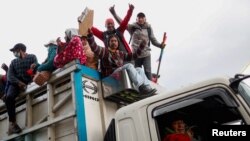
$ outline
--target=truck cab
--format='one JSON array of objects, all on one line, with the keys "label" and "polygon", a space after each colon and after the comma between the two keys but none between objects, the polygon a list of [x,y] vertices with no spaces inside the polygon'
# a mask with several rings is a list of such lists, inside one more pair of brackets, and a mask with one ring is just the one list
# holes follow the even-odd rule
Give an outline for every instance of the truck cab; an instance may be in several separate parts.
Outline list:
[{"label": "truck cab", "polygon": [[[116,113],[112,125],[109,130],[114,131],[114,140],[108,139],[106,140],[113,141],[162,141],[167,134],[171,134],[171,122],[175,116],[181,116],[188,128],[192,128],[193,132],[193,140],[206,141],[210,140],[209,137],[210,129],[213,127],[217,127],[223,125],[250,125],[250,75],[237,75],[233,78],[226,78],[228,77],[217,78],[198,83],[172,92],[163,92],[156,96],[154,96],[119,109]],[[109,137],[112,135],[108,135],[105,137]]]}]

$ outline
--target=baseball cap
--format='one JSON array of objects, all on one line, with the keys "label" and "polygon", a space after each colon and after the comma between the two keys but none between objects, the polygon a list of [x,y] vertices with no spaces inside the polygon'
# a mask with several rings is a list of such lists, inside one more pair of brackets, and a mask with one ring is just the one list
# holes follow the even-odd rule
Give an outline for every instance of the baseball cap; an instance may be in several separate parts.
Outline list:
[{"label": "baseball cap", "polygon": [[26,47],[23,43],[19,43],[17,44],[12,48],[9,50],[11,51],[14,52],[12,51],[19,50],[26,51]]},{"label": "baseball cap", "polygon": [[144,18],[145,16],[145,15],[143,12],[139,12],[137,15],[137,17],[141,17]]}]

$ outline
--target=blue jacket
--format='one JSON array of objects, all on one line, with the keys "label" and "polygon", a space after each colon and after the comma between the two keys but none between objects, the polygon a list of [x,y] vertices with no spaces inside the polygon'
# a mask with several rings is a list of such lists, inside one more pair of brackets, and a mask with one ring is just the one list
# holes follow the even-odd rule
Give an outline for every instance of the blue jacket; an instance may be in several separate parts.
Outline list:
[{"label": "blue jacket", "polygon": [[48,55],[45,62],[39,66],[38,66],[37,70],[38,72],[45,71],[49,71],[51,72],[55,70],[56,68],[53,63],[54,59],[54,58],[56,55],[57,46],[55,45],[50,45],[48,48]]}]

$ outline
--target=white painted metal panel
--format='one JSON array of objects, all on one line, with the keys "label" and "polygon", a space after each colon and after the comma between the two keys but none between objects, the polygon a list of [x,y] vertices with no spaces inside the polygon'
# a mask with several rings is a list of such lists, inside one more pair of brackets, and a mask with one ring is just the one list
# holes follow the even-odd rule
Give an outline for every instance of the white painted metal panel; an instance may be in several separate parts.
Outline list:
[{"label": "white painted metal panel", "polygon": [[44,129],[41,129],[37,131],[32,134],[32,141],[43,141],[48,140],[47,132],[47,128],[42,128]]},{"label": "white painted metal panel", "polygon": [[102,125],[102,119],[100,109],[101,111],[100,106],[99,100],[100,101],[98,94],[98,86],[97,82],[88,78],[84,77],[82,78],[83,90],[84,107],[85,111],[86,121],[87,135],[88,141],[101,141],[103,140],[103,136]]},{"label": "white painted metal panel", "polygon": [[118,134],[120,141],[137,141],[137,136],[136,132],[135,125],[133,118],[125,118],[123,119],[118,121],[118,123],[119,131],[123,131],[121,132],[118,133]]},{"label": "white painted metal panel", "polygon": [[[73,118],[69,118],[71,119],[64,120],[56,124],[55,125],[55,137],[56,141],[60,140],[61,141],[66,141],[66,139],[75,140],[75,137],[76,129],[74,126],[74,120]],[[55,84],[56,87],[54,93],[55,94],[54,103],[55,105],[59,103],[69,95],[71,95],[72,91],[71,86],[70,88],[71,84],[70,78],[63,78],[65,79],[60,81]],[[71,112],[74,111],[72,100],[72,97],[69,97],[66,101],[55,110],[54,115],[55,113],[55,118],[61,116]]]}]

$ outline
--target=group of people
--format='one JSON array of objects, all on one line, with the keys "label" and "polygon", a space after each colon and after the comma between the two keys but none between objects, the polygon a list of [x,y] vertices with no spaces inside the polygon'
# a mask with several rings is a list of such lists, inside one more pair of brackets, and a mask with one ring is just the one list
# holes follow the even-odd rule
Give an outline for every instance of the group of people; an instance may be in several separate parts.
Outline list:
[{"label": "group of people", "polygon": [[[4,88],[1,87],[1,97],[5,104],[6,105],[9,118],[9,127],[8,134],[19,133],[22,131],[16,122],[15,103],[15,98],[22,92],[23,92],[32,81],[35,74],[45,71],[51,72],[58,68],[62,67],[66,64],[73,60],[78,59],[80,64],[88,66],[94,69],[98,69],[98,59],[100,59],[100,70],[103,78],[109,76],[117,72],[117,71],[126,69],[130,78],[138,89],[140,97],[146,97],[154,95],[157,89],[153,89],[150,85],[150,81],[152,78],[151,69],[150,42],[154,45],[160,48],[164,48],[165,44],[157,41],[155,37],[151,26],[147,23],[145,14],[141,12],[137,14],[136,22],[132,24],[128,24],[133,12],[134,8],[133,4],[129,4],[129,8],[125,17],[123,20],[117,15],[113,5],[109,10],[119,24],[119,28],[115,28],[115,24],[113,18],[108,18],[105,22],[106,31],[101,31],[94,26],[88,29],[88,36],[81,36],[78,29],[70,28],[65,31],[65,43],[59,38],[50,41],[44,46],[48,48],[48,52],[46,60],[41,64],[39,64],[35,55],[26,53],[26,47],[22,42],[15,45],[10,50],[16,58],[11,61],[9,67],[5,65],[1,67],[5,69],[7,78],[5,77],[1,78],[1,84]],[[129,45],[124,36],[125,29],[131,34],[131,48]],[[101,47],[95,43],[94,35],[95,36],[103,41],[105,47]],[[144,69],[143,72],[142,65]]]},{"label": "group of people", "polygon": [[[106,76],[110,75],[118,70],[126,69],[128,72],[128,74],[132,81],[138,88],[141,95],[152,95],[157,91],[154,89],[152,89],[149,83],[149,80],[152,80],[151,65],[150,42],[157,47],[162,48],[166,46],[164,42],[161,43],[157,41],[154,35],[152,28],[149,23],[146,22],[146,17],[144,13],[140,12],[137,14],[137,18],[135,23],[129,25],[129,21],[132,15],[134,8],[133,4],[129,4],[129,8],[125,17],[122,19],[118,16],[115,10],[115,6],[110,7],[110,11],[111,13],[119,24],[119,26],[115,29],[115,24],[113,18],[108,18],[105,22],[106,31],[101,31],[97,28],[93,26],[89,31],[88,42],[91,48],[95,54],[102,58],[101,65],[101,70],[103,75]],[[105,46],[104,48],[101,48],[96,45],[94,40],[92,34],[98,38],[98,39],[102,40]],[[124,36],[125,29],[129,32],[131,37],[131,49]],[[142,65],[144,69],[144,73],[142,69]]]}]

